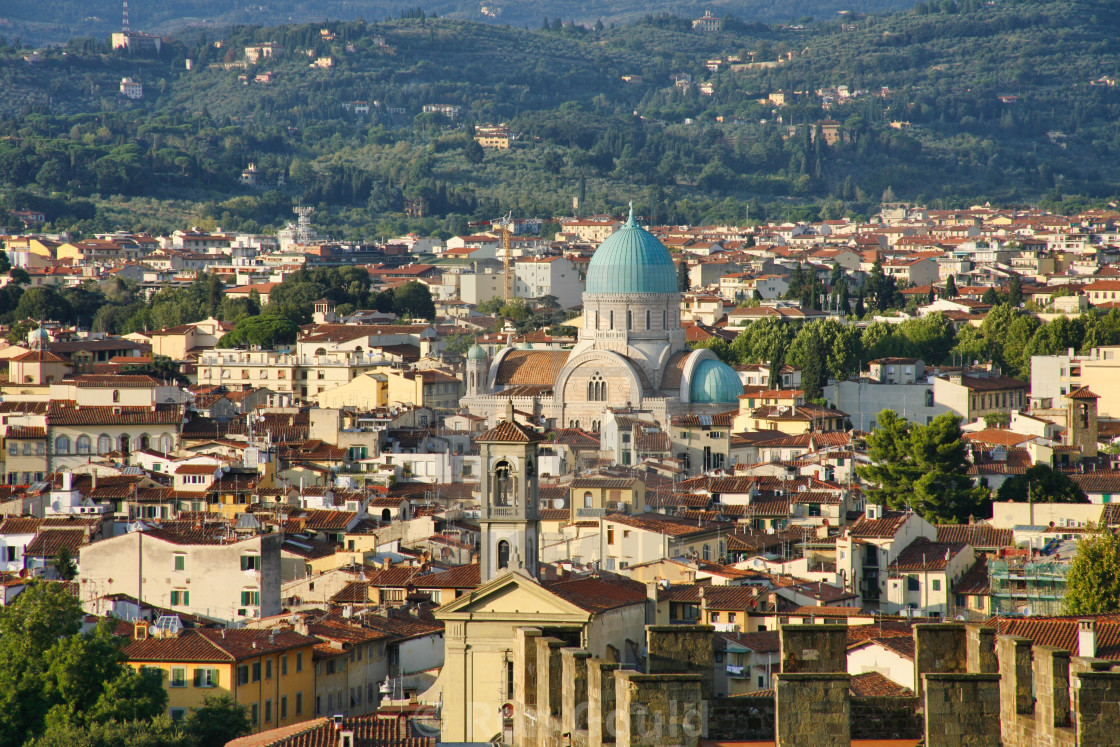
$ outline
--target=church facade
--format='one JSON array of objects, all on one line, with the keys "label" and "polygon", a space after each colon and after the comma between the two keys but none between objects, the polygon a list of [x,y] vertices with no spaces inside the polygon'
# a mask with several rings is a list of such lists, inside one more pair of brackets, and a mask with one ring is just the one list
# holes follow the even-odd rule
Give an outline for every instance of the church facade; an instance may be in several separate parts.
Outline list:
[{"label": "church facade", "polygon": [[669,416],[686,412],[709,414],[733,409],[744,389],[737,374],[707,349],[689,350],[681,324],[676,268],[670,253],[658,239],[636,223],[632,211],[626,223],[599,246],[589,263],[578,342],[572,350],[537,350],[507,346],[491,358],[477,345],[468,352],[466,367],[467,395],[461,402],[471,413],[497,421],[510,400],[519,411],[532,413],[554,427],[575,427],[597,432],[608,407],[629,407],[651,411],[660,422],[667,423]]}]

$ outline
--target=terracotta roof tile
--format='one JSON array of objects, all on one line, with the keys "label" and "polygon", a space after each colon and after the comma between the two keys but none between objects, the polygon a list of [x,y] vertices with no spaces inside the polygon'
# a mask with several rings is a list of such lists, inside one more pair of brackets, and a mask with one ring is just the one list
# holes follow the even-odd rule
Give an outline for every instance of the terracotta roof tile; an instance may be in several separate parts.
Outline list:
[{"label": "terracotta roof tile", "polygon": [[571,351],[556,351],[512,350],[502,358],[497,371],[496,384],[500,386],[523,385],[538,385],[552,387],[569,356]]}]

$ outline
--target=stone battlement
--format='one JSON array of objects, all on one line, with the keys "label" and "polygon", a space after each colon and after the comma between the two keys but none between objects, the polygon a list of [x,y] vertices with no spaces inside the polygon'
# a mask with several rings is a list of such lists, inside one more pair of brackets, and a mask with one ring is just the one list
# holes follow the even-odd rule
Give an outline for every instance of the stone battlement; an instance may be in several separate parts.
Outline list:
[{"label": "stone battlement", "polygon": [[847,663],[847,628],[842,625],[784,625],[780,630],[781,670],[775,677],[775,693],[714,699],[713,629],[709,626],[646,626],[646,656],[641,669],[623,669],[619,663],[593,657],[562,630],[519,629],[513,654],[517,699],[512,744],[552,747],[639,746],[697,747],[702,739],[772,741],[779,747],[848,747],[854,739],[923,739],[925,747],[1100,747],[1120,744],[1120,663],[1086,658],[973,624],[918,624],[913,629],[918,692],[910,697],[864,697],[851,695]]}]

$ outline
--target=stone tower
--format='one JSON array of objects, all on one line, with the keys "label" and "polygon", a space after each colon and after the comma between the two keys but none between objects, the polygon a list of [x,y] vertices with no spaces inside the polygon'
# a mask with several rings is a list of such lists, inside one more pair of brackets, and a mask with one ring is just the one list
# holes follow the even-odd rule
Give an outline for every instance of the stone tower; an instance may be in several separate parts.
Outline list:
[{"label": "stone tower", "polygon": [[1082,387],[1067,394],[1066,421],[1066,444],[1080,447],[1083,457],[1096,457],[1098,453],[1097,445],[1098,431],[1098,396],[1086,387]]},{"label": "stone tower", "polygon": [[475,438],[480,448],[482,467],[480,482],[482,510],[480,521],[481,535],[481,582],[485,583],[510,570],[520,570],[535,579],[539,577],[538,446],[543,437],[515,422],[512,400],[507,402],[506,417],[496,426]]},{"label": "stone tower", "polygon": [[465,367],[466,390],[467,396],[475,396],[488,393],[489,359],[484,349],[476,344],[470,347],[467,353]]}]

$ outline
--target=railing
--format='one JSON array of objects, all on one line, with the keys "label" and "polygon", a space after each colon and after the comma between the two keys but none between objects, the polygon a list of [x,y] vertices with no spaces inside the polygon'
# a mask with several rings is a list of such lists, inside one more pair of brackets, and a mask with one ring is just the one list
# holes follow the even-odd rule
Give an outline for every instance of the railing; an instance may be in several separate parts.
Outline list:
[{"label": "railing", "polygon": [[577,508],[577,517],[589,517],[591,518],[608,516],[608,509],[604,508],[595,508]]}]

